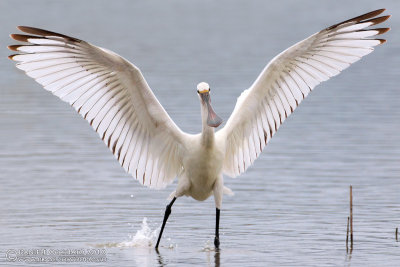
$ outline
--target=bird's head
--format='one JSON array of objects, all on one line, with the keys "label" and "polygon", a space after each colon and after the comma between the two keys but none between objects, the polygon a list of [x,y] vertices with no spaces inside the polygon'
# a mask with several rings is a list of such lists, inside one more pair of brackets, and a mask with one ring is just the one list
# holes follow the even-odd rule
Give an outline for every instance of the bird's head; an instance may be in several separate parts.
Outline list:
[{"label": "bird's head", "polygon": [[207,116],[207,125],[211,127],[217,127],[222,123],[222,119],[215,113],[211,105],[210,92],[211,91],[209,86],[207,82],[202,82],[197,85],[197,92],[199,96],[202,105],[202,109],[206,112]]}]

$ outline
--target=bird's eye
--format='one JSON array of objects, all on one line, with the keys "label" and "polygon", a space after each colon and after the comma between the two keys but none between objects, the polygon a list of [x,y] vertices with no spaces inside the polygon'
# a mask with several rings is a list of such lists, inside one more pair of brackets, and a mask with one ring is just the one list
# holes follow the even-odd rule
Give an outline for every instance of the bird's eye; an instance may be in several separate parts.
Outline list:
[{"label": "bird's eye", "polygon": [[198,89],[197,92],[198,93],[200,93]]},{"label": "bird's eye", "polygon": [[209,88],[209,93],[211,90],[211,88]]}]

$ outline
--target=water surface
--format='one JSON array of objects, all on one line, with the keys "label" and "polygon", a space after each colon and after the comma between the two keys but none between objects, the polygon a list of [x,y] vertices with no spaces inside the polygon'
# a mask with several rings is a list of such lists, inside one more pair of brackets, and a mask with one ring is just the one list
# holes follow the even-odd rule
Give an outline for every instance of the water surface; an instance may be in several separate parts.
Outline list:
[{"label": "water surface", "polygon": [[[312,1],[190,1],[62,1],[1,1],[2,26],[0,30],[0,144],[0,263],[5,263],[5,252],[10,249],[52,248],[56,249],[105,248],[109,264],[143,266],[282,266],[331,266],[343,265],[398,266],[400,262],[400,243],[394,240],[395,227],[400,227],[400,128],[399,91],[400,2],[393,1],[351,1],[318,2]],[[206,81],[211,85],[215,110],[226,122],[240,92],[251,84],[269,60],[290,45],[329,25],[380,7],[386,7],[393,16],[388,23],[393,29],[386,35],[387,43],[337,77],[317,87],[280,129],[253,167],[237,179],[225,178],[225,184],[235,192],[235,197],[224,197],[221,217],[221,251],[217,254],[213,248],[215,210],[213,198],[201,203],[185,197],[176,201],[163,238],[159,254],[136,239],[142,234],[146,238],[160,227],[167,196],[176,188],[174,184],[161,191],[153,191],[142,186],[125,173],[94,131],[66,104],[61,102],[19,71],[6,58],[9,52],[3,47],[12,43],[8,38],[16,25],[32,25],[76,36],[119,53],[139,66],[153,90],[170,115],[183,130],[192,133],[200,131],[200,110],[195,88],[197,82]],[[347,254],[345,245],[349,184],[354,187],[354,249],[352,255]]]}]

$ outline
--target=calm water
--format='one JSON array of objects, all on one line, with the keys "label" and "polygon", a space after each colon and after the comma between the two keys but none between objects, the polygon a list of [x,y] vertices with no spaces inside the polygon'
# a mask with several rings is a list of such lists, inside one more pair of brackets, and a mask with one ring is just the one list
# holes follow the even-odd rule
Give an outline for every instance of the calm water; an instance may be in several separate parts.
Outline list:
[{"label": "calm water", "polygon": [[[325,2],[307,1],[280,1],[273,4],[262,1],[241,2],[223,1],[152,1],[147,3],[130,1],[62,1],[4,1],[0,2],[2,22],[0,30],[0,214],[0,263],[5,264],[5,252],[10,249],[82,249],[105,248],[108,264],[138,266],[264,266],[268,265],[311,266],[400,266],[400,242],[395,242],[394,229],[400,226],[400,135],[399,84],[400,58],[400,2],[396,1],[340,1]],[[16,25],[32,25],[70,34],[115,51],[138,65],[166,110],[183,130],[193,133],[200,131],[200,110],[195,91],[197,82],[208,81],[213,89],[213,102],[217,113],[227,120],[241,91],[250,85],[268,61],[282,50],[322,28],[362,13],[385,6],[393,16],[388,23],[393,29],[385,37],[389,42],[333,80],[319,86],[285,123],[253,167],[237,179],[225,178],[225,183],[235,192],[235,196],[224,198],[221,221],[221,251],[217,254],[213,248],[214,218],[214,202],[212,198],[200,203],[188,198],[180,198],[175,204],[158,254],[146,245],[152,231],[160,227],[167,196],[175,189],[175,183],[162,191],[153,191],[142,186],[126,174],[92,129],[66,104],[58,100],[16,69],[6,58],[9,53],[4,47],[12,42],[7,38]],[[346,254],[345,240],[348,211],[348,193],[350,183],[354,188],[354,249],[352,255]],[[147,218],[147,225],[142,226],[143,218]],[[146,242],[136,240],[142,235]]]}]

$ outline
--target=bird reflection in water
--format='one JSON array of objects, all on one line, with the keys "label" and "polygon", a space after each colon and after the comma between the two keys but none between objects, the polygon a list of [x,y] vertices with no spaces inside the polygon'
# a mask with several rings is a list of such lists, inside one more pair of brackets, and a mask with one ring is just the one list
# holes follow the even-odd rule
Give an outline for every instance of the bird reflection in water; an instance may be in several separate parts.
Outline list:
[{"label": "bird reflection in water", "polygon": [[[207,255],[207,266],[212,266],[219,267],[220,265],[220,260],[221,250],[218,248],[214,250],[208,250],[206,251]],[[212,262],[212,256],[214,252],[214,259]],[[213,264],[214,262],[214,266]]]},{"label": "bird reflection in water", "polygon": [[[219,249],[214,249],[216,250],[211,250],[207,252],[207,265],[210,266],[220,267],[220,260],[221,250]],[[167,266],[166,261],[159,251],[160,250],[155,250],[157,254],[157,262],[159,267],[163,267]],[[213,252],[214,254],[214,262],[211,261],[211,258]],[[214,263],[214,265],[211,264]]]},{"label": "bird reflection in water", "polygon": [[162,267],[166,266],[166,263],[165,265],[164,260],[162,256],[159,252],[160,251],[156,250],[157,256],[157,260],[159,265],[158,266]]},{"label": "bird reflection in water", "polygon": [[215,251],[214,258],[215,267],[219,267],[220,265],[220,251],[221,253],[220,249],[216,249]]}]

